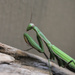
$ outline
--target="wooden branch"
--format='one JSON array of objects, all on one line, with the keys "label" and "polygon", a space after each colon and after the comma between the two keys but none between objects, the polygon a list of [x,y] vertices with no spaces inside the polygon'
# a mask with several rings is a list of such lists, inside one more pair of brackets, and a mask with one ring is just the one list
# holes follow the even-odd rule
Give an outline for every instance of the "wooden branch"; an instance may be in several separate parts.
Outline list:
[{"label": "wooden branch", "polygon": [[[19,49],[9,46],[5,44],[0,43],[0,52],[3,53],[10,55],[11,56],[6,56],[4,57],[9,57],[10,59],[9,63],[8,60],[4,60],[3,58],[3,61],[0,57],[1,60],[0,61],[1,65],[0,63],[0,68],[2,68],[3,70],[3,74],[1,69],[0,70],[0,75],[4,75],[5,74],[10,75],[14,74],[12,75],[17,75],[19,71],[20,74],[18,75],[49,75],[48,66],[48,60],[45,59],[36,55],[29,53]],[[64,68],[60,67],[59,66],[52,62],[50,62],[51,66],[51,69],[54,75],[75,75],[75,73],[72,72]],[[10,74],[6,71],[9,70],[11,72],[13,73],[11,74]],[[6,62],[7,63],[2,63],[2,62]],[[0,56],[1,58],[1,53]],[[7,64],[8,63],[10,64]],[[4,66],[6,67],[3,67]]]}]

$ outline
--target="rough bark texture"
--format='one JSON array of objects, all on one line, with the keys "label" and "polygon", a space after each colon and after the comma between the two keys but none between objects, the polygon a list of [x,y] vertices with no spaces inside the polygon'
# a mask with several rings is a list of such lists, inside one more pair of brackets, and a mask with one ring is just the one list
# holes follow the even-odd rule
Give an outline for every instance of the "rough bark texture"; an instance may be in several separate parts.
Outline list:
[{"label": "rough bark texture", "polygon": [[[47,60],[43,58],[30,53],[24,51],[10,46],[0,43],[0,53],[1,51],[0,56],[0,75],[5,75],[3,74],[8,75],[49,75],[48,66],[48,61]],[[50,62],[51,66],[51,68],[53,75],[75,75],[75,73],[72,72],[64,68],[60,67],[52,62]]]}]

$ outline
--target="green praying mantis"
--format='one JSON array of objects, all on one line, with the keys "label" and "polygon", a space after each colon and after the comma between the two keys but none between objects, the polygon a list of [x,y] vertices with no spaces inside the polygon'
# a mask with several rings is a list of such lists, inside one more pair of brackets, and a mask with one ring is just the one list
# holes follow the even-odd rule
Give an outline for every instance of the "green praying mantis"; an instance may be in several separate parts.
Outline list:
[{"label": "green praying mantis", "polygon": [[[59,67],[60,66],[65,67],[70,70],[74,72],[75,72],[75,60],[71,57],[55,46],[56,45],[51,44],[51,43],[45,36],[38,28],[39,27],[37,27],[32,23],[30,23],[27,28],[27,32],[28,31],[32,29],[36,32],[36,34],[39,45],[31,38],[33,37],[31,37],[26,33],[24,33],[24,38],[25,42],[31,46],[33,48],[34,48],[41,53],[43,53],[46,57],[48,59],[55,60],[56,57]],[[43,45],[43,40],[46,45],[50,54],[50,58],[48,58],[48,57],[45,53]]]}]

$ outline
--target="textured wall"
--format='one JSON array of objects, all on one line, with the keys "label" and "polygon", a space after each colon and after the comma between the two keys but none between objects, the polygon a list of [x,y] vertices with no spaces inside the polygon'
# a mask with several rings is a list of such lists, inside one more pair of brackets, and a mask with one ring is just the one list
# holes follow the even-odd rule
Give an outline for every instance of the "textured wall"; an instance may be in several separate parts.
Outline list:
[{"label": "textured wall", "polygon": [[[75,47],[74,49],[75,43],[75,0],[0,0],[0,42],[5,43],[12,46],[25,50],[26,49],[30,47],[24,42],[23,35],[24,31],[25,33],[26,28],[29,23],[30,19],[32,6],[33,6],[33,14],[32,21],[35,25],[39,27],[40,29],[52,43],[61,49],[74,58],[75,58]],[[30,31],[29,35],[30,34],[36,41],[36,39],[34,35],[35,34],[34,31]],[[36,53],[40,55],[42,55],[37,52],[37,51],[33,50],[35,51],[29,51],[35,53]],[[45,45],[45,50],[47,50],[46,46]]]}]

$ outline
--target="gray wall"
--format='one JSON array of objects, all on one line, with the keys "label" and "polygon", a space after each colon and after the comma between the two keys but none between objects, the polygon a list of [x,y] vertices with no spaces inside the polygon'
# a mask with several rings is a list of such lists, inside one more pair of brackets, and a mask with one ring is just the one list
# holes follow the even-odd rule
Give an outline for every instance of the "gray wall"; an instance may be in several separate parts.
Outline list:
[{"label": "gray wall", "polygon": [[[75,45],[75,0],[0,0],[0,42],[13,46],[19,48],[23,50],[30,48],[24,41],[23,37],[23,33],[26,32],[26,27],[28,26],[30,19],[32,6],[34,7],[33,10],[33,14],[32,21],[46,36],[52,43],[68,54],[74,58],[75,58],[75,47],[74,49]],[[29,31],[31,32],[27,32],[35,39],[33,40],[36,40],[35,36],[35,32],[33,31]],[[35,54],[42,55],[40,54],[35,50],[29,52],[33,52]],[[45,50],[47,50],[46,46],[44,45],[45,46]]]}]

